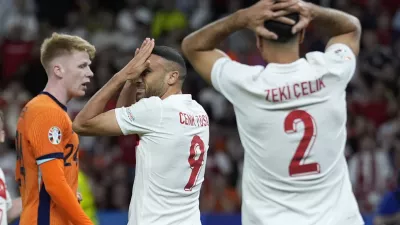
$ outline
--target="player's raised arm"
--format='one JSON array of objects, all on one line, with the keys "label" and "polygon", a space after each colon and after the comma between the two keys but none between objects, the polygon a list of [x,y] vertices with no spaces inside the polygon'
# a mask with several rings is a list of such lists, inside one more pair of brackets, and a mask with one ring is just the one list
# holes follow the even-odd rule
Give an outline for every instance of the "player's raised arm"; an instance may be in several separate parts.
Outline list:
[{"label": "player's raised arm", "polygon": [[118,123],[115,110],[111,110],[103,113],[105,106],[110,99],[121,86],[126,83],[127,80],[134,80],[138,79],[141,73],[148,67],[149,63],[148,59],[154,47],[154,40],[147,38],[143,43],[137,55],[120,71],[109,80],[104,87],[101,88],[88,102],[76,117],[73,123],[73,130],[80,135],[118,136],[124,134]]},{"label": "player's raised arm", "polygon": [[[138,81],[131,80],[127,80],[124,85],[121,91],[117,101],[116,108],[127,107],[135,103],[139,100],[137,97],[137,85]],[[135,53],[135,57],[138,54],[139,50],[140,49],[136,49]]]},{"label": "player's raised arm", "polygon": [[289,24],[294,24],[294,21],[284,17],[281,17],[270,9],[275,1],[269,0],[263,0],[248,8],[240,10],[228,16],[210,24],[195,32],[194,32],[185,38],[182,43],[182,48],[183,52],[195,69],[207,82],[211,83],[211,74],[214,63],[220,58],[228,56],[220,50],[216,49],[219,44],[231,34],[239,30],[249,28],[264,38],[275,39],[277,38],[276,34],[268,31],[263,25],[265,20],[275,19],[278,21]]},{"label": "player's raised arm", "polygon": [[116,108],[127,107],[135,103],[136,103],[136,95],[137,89],[134,82],[135,81],[129,80],[127,81],[126,81],[120,93],[117,101]]},{"label": "player's raised arm", "polygon": [[[73,133],[65,128],[69,126],[65,118],[59,111],[53,109],[49,109],[37,115],[30,125],[30,130],[28,137],[34,150],[33,154],[40,169],[41,173],[41,177],[39,177],[40,187],[39,185],[40,195],[52,200],[57,205],[66,213],[73,224],[85,224],[92,225],[92,223],[82,209],[77,200],[75,193],[68,184],[64,172],[64,147],[60,143],[63,138],[68,138]],[[49,131],[57,133],[51,139],[49,136]],[[47,221],[41,221],[39,219],[38,224],[45,223]],[[44,208],[41,210],[50,210]],[[57,138],[61,138],[58,140],[54,140]]]},{"label": "player's raised arm", "polygon": [[293,32],[297,32],[303,29],[311,22],[315,25],[317,29],[330,38],[326,48],[334,44],[338,44],[338,43],[347,45],[353,52],[357,56],[359,52],[361,32],[361,26],[360,22],[356,17],[344,12],[338,10],[322,7],[314,4],[301,1],[287,0],[281,0],[281,3],[275,4],[274,8],[283,8],[282,5],[292,1],[297,3],[283,10],[286,10],[292,12],[298,12],[300,15],[300,20],[293,28]]}]

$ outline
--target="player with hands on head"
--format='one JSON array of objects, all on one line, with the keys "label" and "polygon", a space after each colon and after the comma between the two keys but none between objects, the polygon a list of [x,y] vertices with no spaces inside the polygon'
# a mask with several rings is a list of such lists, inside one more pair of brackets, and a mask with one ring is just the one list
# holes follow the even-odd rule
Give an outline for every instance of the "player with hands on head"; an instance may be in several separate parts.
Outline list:
[{"label": "player with hands on head", "polygon": [[[147,38],[136,52],[134,58],[122,69],[111,78],[88,102],[76,117],[73,123],[73,129],[81,135],[115,136],[137,134],[140,138],[140,142],[136,149],[136,172],[129,212],[129,225],[144,224],[162,225],[185,224],[200,225],[199,194],[204,177],[209,139],[209,122],[207,114],[202,106],[192,99],[191,95],[182,93],[182,86],[187,73],[184,59],[176,50],[165,46],[155,46],[154,40]],[[104,112],[105,105],[123,85],[124,86],[118,101],[119,108]],[[145,97],[136,102],[135,97]],[[139,96],[135,90],[142,90]]]},{"label": "player with hands on head", "polygon": [[[287,224],[306,225],[313,224],[336,225],[364,225],[351,186],[344,151],[346,140],[346,86],[354,74],[360,41],[361,29],[360,23],[356,17],[334,9],[325,8],[299,0],[260,0],[255,4],[214,22],[187,36],[182,43],[183,52],[200,76],[212,85],[233,104],[241,140],[245,150],[242,185],[242,225],[276,225]],[[256,45],[267,66],[249,66],[232,60],[216,47],[233,32],[247,28],[251,29],[256,35]],[[304,58],[300,58],[300,45],[304,38],[305,30],[310,22],[317,30],[329,38],[324,52],[308,52]]]}]

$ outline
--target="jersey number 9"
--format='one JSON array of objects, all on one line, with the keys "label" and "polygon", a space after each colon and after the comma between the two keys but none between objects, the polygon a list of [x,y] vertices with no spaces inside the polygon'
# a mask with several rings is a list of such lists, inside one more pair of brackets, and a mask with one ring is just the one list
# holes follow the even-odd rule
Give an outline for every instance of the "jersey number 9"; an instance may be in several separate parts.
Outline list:
[{"label": "jersey number 9", "polygon": [[201,168],[204,162],[204,158],[205,148],[203,140],[198,136],[196,134],[191,141],[190,150],[190,154],[188,160],[191,170],[191,172],[189,180],[184,189],[186,191],[191,191],[193,187],[194,187],[198,177]]}]

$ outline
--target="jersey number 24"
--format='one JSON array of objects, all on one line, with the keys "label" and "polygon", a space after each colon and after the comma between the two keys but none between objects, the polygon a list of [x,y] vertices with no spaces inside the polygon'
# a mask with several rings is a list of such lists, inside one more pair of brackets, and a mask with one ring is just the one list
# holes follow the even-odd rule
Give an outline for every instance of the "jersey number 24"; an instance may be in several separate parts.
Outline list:
[{"label": "jersey number 24", "polygon": [[301,110],[294,110],[289,113],[285,119],[284,124],[284,129],[287,134],[290,134],[298,132],[296,128],[298,123],[302,122],[304,125],[304,132],[303,136],[298,145],[295,153],[290,163],[289,168],[289,176],[299,176],[320,173],[320,165],[317,163],[310,163],[306,164],[304,161],[308,156],[310,152],[315,141],[316,135],[316,126],[315,122],[313,118],[310,114],[305,111]]}]

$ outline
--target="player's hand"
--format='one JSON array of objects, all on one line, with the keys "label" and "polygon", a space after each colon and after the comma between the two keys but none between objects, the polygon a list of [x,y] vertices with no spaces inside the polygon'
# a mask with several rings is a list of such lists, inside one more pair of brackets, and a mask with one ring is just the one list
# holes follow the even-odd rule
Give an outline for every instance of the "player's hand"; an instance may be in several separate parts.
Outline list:
[{"label": "player's hand", "polygon": [[126,80],[133,80],[137,79],[144,70],[150,65],[150,61],[148,60],[155,45],[154,39],[146,38],[143,42],[140,48],[141,49],[136,49],[134,58],[121,70],[117,73],[125,77]]},{"label": "player's hand", "polygon": [[83,202],[83,200],[82,196],[80,192],[77,192],[76,194],[78,202],[81,203],[82,200]]},{"label": "player's hand", "polygon": [[275,0],[261,0],[250,7],[243,10],[242,12],[243,14],[239,18],[244,25],[244,26],[253,31],[258,35],[268,39],[276,39],[279,37],[275,34],[264,27],[264,22],[269,20],[273,20],[290,25],[294,25],[295,21],[290,19],[286,17],[282,17],[282,15],[286,15],[288,12],[281,10],[285,7],[288,7],[287,4],[281,6],[281,8],[275,7],[276,13],[273,8]]},{"label": "player's hand", "polygon": [[272,6],[272,10],[274,10],[276,14],[281,15],[286,15],[292,13],[299,13],[300,17],[299,21],[298,22],[294,27],[293,25],[292,32],[293,34],[298,32],[306,28],[313,18],[312,13],[312,5],[309,3],[305,2],[301,0],[280,0],[280,1]]}]

